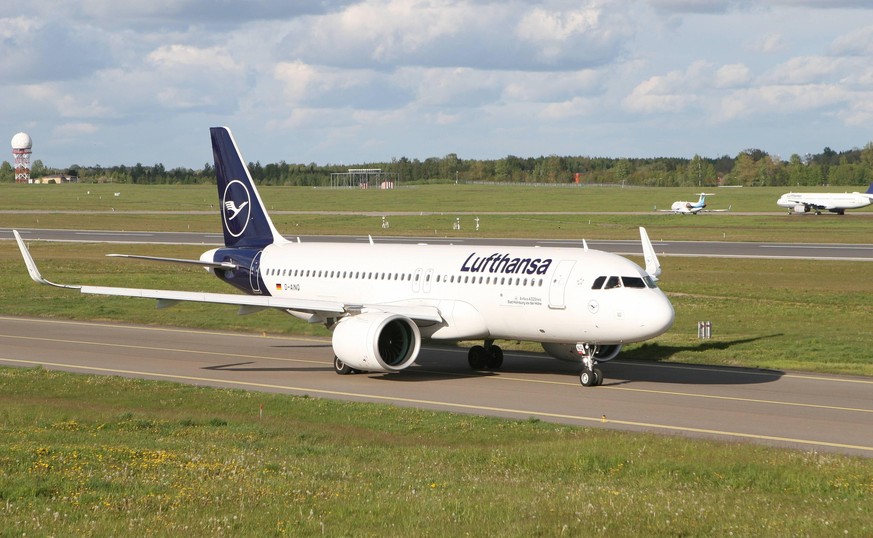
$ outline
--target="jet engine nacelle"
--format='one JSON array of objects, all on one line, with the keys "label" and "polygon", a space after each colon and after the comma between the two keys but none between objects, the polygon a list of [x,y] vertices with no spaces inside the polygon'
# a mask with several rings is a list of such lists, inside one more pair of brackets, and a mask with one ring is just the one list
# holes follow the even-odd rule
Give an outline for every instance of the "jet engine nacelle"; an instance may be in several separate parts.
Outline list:
[{"label": "jet engine nacelle", "polygon": [[[557,359],[570,362],[581,362],[581,357],[576,349],[576,344],[554,343],[541,343],[542,346],[546,353]],[[616,357],[622,348],[621,344],[605,345],[596,346],[596,350],[594,354],[594,359],[600,362],[606,362]]]},{"label": "jet engine nacelle", "polygon": [[793,211],[796,213],[804,213],[809,211],[809,207],[803,204],[798,204],[794,206]]},{"label": "jet engine nacelle", "polygon": [[420,331],[413,321],[401,315],[381,312],[372,312],[346,317],[340,320],[333,332],[332,345],[335,355],[345,364],[355,369],[367,371],[388,372],[399,371],[411,365],[415,360],[420,350],[421,340]]}]

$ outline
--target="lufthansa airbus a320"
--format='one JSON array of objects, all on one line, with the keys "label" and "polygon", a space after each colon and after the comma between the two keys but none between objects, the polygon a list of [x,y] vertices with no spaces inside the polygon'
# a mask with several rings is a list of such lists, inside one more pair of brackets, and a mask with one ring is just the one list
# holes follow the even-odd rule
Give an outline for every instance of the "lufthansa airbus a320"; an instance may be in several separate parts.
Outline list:
[{"label": "lufthansa airbus a320", "polygon": [[77,289],[82,293],[157,299],[159,308],[185,301],[237,305],[241,314],[274,308],[312,323],[322,323],[331,329],[335,371],[340,374],[359,372],[398,372],[414,364],[423,341],[483,341],[468,350],[468,363],[474,370],[497,370],[503,363],[503,351],[494,341],[504,339],[538,342],[551,357],[581,363],[580,382],[586,386],[599,385],[604,378],[596,362],[615,358],[624,344],[652,339],[670,329],[675,315],[669,299],[656,284],[661,266],[644,228],[639,228],[646,269],[621,256],[588,248],[583,240],[581,248],[386,244],[347,244],[289,241],[275,229],[232,135],[226,127],[210,129],[225,246],[207,251],[197,260],[118,255],[158,261],[198,265],[244,293],[225,294],[184,291],[58,284],[45,280],[17,231],[15,236],[32,279],[41,284]]}]

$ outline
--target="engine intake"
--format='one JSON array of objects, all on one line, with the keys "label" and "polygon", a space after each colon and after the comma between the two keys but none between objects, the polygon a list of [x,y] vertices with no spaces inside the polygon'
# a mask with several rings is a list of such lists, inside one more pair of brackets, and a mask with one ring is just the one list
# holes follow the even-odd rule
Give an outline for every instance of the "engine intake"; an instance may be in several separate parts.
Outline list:
[{"label": "engine intake", "polygon": [[401,315],[381,312],[372,312],[347,317],[340,320],[333,332],[332,347],[337,358],[347,365],[358,370],[384,372],[392,372],[401,370],[411,365],[415,360],[420,350],[421,340],[420,331],[413,321]]}]

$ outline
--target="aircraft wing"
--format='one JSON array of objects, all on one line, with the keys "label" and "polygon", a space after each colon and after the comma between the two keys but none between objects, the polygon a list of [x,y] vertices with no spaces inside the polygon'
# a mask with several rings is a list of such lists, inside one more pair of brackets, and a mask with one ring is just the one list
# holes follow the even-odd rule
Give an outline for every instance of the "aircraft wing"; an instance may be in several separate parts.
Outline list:
[{"label": "aircraft wing", "polygon": [[[231,305],[240,307],[240,315],[270,308],[312,315],[315,322],[329,318],[358,313],[362,311],[381,311],[403,315],[417,322],[436,323],[444,321],[437,307],[420,305],[372,304],[349,304],[338,301],[320,300],[309,300],[263,296],[170,290],[59,284],[49,281],[43,277],[18,232],[14,229],[13,232],[31,278],[38,283],[51,286],[70,289],[78,289],[81,293],[156,299],[158,308],[168,307],[181,302],[194,302]],[[194,260],[179,260],[179,262],[193,264]],[[158,261],[175,261],[165,258]],[[203,263],[205,267],[210,263]]]},{"label": "aircraft wing", "polygon": [[292,299],[263,296],[151,289],[91,286],[80,286],[80,293],[157,299],[159,308],[169,307],[179,302],[196,302],[239,306],[241,313],[251,313],[255,311],[270,308],[312,314],[320,318],[337,317],[362,311],[382,311],[402,315],[416,321],[440,323],[443,319],[436,307],[412,305],[362,304],[349,304],[337,301]]}]

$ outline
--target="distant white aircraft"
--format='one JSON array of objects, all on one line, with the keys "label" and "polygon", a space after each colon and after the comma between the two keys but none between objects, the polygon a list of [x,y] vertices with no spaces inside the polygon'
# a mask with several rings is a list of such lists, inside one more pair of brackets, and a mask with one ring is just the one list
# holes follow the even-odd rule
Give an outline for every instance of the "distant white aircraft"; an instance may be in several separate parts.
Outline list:
[{"label": "distant white aircraft", "polygon": [[788,209],[788,214],[797,213],[815,212],[818,216],[823,210],[843,215],[846,209],[855,209],[864,207],[873,203],[873,182],[870,186],[865,193],[854,192],[850,193],[788,193],[781,196],[776,202],[778,206]]},{"label": "distant white aircraft", "polygon": [[696,214],[702,212],[724,212],[729,210],[731,208],[714,210],[710,209],[703,209],[706,207],[705,198],[707,196],[714,196],[714,194],[708,193],[699,193],[699,198],[697,202],[679,201],[674,202],[669,210],[658,210],[664,212],[670,212],[678,214]]},{"label": "distant white aircraft", "polygon": [[600,385],[604,377],[596,362],[614,359],[624,344],[652,339],[670,329],[675,315],[669,299],[655,283],[662,269],[645,229],[639,228],[645,268],[621,256],[588,248],[524,247],[497,245],[417,245],[382,243],[350,244],[290,242],[275,229],[233,137],[227,128],[211,128],[211,134],[225,246],[207,251],[197,260],[172,259],[130,255],[121,256],[199,266],[246,294],[205,293],[188,291],[54,284],[43,278],[18,232],[14,233],[31,278],[38,283],[76,289],[82,293],[157,299],[159,308],[183,301],[237,305],[242,315],[264,309],[276,309],[313,323],[323,323],[333,331],[334,369],[340,375],[357,371],[398,372],[414,364],[424,340],[443,341],[480,340],[483,344],[470,347],[467,360],[474,370],[497,370],[503,363],[503,353],[495,339],[525,340],[541,343],[546,352],[556,358],[581,363],[580,381],[584,386]]}]

